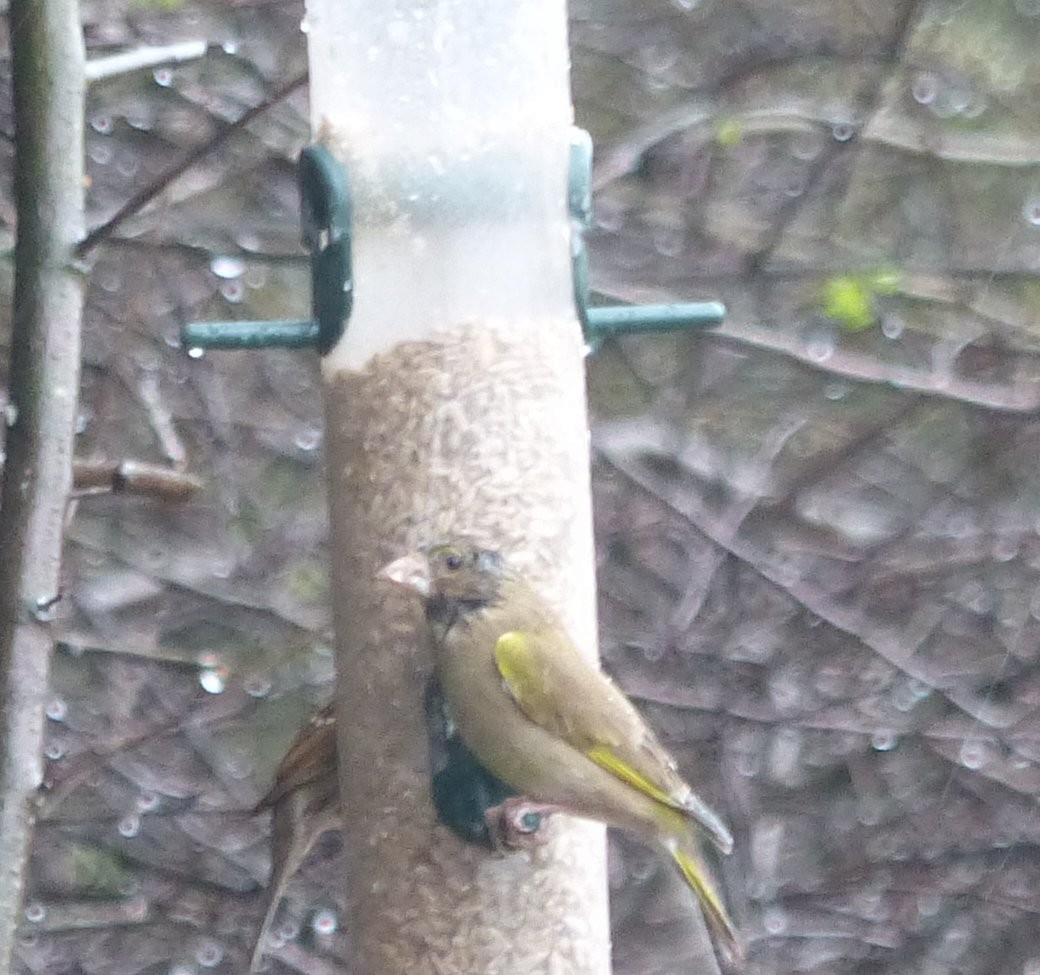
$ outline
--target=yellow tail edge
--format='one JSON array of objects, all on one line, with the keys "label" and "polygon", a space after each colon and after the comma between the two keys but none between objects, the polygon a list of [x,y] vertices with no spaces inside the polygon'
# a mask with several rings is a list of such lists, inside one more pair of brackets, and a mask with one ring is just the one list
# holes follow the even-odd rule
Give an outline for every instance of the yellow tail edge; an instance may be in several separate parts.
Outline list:
[{"label": "yellow tail edge", "polygon": [[744,947],[733,923],[725,907],[702,866],[694,856],[679,849],[672,849],[671,853],[679,868],[685,881],[696,895],[706,919],[714,934],[735,962],[744,958]]}]

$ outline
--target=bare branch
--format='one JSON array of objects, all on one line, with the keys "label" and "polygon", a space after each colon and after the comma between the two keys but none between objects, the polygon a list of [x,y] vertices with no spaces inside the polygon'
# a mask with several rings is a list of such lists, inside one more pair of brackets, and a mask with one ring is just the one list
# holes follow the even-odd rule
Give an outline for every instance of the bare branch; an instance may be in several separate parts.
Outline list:
[{"label": "bare branch", "polygon": [[0,858],[6,881],[0,885],[0,971],[10,971],[26,864],[34,825],[36,792],[42,779],[42,745],[52,643],[46,620],[58,594],[64,519],[71,481],[71,461],[79,382],[82,273],[74,262],[74,247],[83,230],[83,128],[84,58],[77,0],[13,0],[8,11],[13,60],[16,149],[14,182],[18,217],[6,460],[0,505],[0,729]]},{"label": "bare branch", "polygon": [[194,40],[159,46],[143,46],[114,55],[92,59],[86,63],[85,73],[86,79],[92,82],[146,68],[200,58],[206,54],[207,44],[205,40]]},{"label": "bare branch", "polygon": [[908,627],[902,630],[875,622],[862,609],[840,603],[818,587],[800,578],[792,578],[772,555],[744,537],[728,538],[704,506],[686,492],[662,490],[632,456],[601,442],[597,444],[598,456],[632,483],[690,522],[706,537],[784,592],[800,606],[837,630],[855,638],[896,669],[942,695],[960,710],[991,731],[1007,728],[1023,718],[1022,707],[1017,705],[999,706],[967,689],[950,686],[946,677],[915,654],[932,634],[941,619],[942,609],[923,607]]},{"label": "bare branch", "polygon": [[113,216],[90,232],[78,245],[76,253],[82,257],[112,234],[116,228],[132,216],[139,212],[168,186],[187,171],[206,155],[221,145],[233,134],[274,105],[283,100],[306,83],[308,76],[302,75],[289,82],[263,102],[243,114],[240,118],[229,124],[208,142],[189,153],[186,157],[172,167],[157,180],[129,199]]},{"label": "bare branch", "polygon": [[187,500],[203,488],[203,482],[198,478],[186,473],[163,466],[133,460],[113,461],[96,461],[76,460],[74,464],[73,486],[77,496],[111,493],[122,493],[149,496],[159,500],[174,503]]},{"label": "bare branch", "polygon": [[914,392],[962,402],[998,411],[1028,413],[1040,408],[1040,386],[1032,380],[1016,384],[1001,384],[980,382],[959,378],[946,370],[936,370],[880,361],[877,357],[867,354],[830,348],[823,357],[803,337],[765,326],[729,320],[712,333],[740,343],[790,356],[815,369],[861,382],[884,384]]}]

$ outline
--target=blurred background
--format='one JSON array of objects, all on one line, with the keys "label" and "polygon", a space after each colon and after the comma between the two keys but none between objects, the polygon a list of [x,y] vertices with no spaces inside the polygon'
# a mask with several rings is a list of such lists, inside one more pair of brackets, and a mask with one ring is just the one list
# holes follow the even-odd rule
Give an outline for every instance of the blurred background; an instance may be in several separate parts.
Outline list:
[{"label": "blurred background", "polygon": [[[1040,587],[1040,59],[1040,2],[1032,0],[577,0],[570,4],[575,114],[596,140],[595,225],[589,237],[593,288],[613,301],[725,300],[730,316],[717,332],[612,340],[587,360],[604,667],[637,700],[699,789],[734,827],[738,851],[719,867],[735,915],[750,942],[745,972],[1040,974]],[[322,421],[314,355],[272,351],[190,357],[177,344],[180,325],[194,319],[298,317],[307,308],[308,270],[299,241],[294,159],[309,135],[305,86],[237,129],[99,246],[89,283],[78,457],[99,461],[141,460],[190,472],[206,486],[186,504],[122,495],[81,498],[69,526],[65,589],[48,722],[48,786],[25,910],[19,962],[24,973],[242,972],[260,916],[269,855],[266,818],[250,815],[296,730],[331,693],[333,666],[327,575]],[[89,54],[195,38],[211,44],[204,59],[122,75],[92,84],[88,108],[89,219],[93,225],[307,69],[302,4],[285,0],[83,0]],[[611,837],[615,969],[618,975],[668,975],[685,970],[690,908],[655,855]],[[270,971],[349,972],[335,834],[328,834],[290,887]],[[0,236],[11,245],[13,212],[8,179],[0,192]],[[0,154],[9,173],[13,137],[5,98]],[[2,291],[10,295],[10,260],[0,263]]]}]

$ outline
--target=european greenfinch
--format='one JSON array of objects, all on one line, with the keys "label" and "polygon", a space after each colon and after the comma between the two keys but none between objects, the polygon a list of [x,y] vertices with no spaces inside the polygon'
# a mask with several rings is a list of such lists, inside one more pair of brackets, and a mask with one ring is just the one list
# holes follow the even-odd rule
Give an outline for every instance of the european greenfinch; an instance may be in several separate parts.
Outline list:
[{"label": "european greenfinch", "polygon": [[516,792],[518,797],[505,799],[497,809],[507,841],[531,832],[532,817],[562,812],[620,827],[665,846],[721,943],[735,959],[743,954],[737,932],[708,874],[698,844],[703,832],[724,854],[732,851],[732,836],[717,814],[695,794],[678,772],[676,763],[632,704],[607,676],[582,656],[549,606],[519,574],[509,569],[498,552],[480,547],[467,537],[436,544],[392,561],[379,575],[421,596],[434,647],[436,673],[454,728],[479,762]]}]

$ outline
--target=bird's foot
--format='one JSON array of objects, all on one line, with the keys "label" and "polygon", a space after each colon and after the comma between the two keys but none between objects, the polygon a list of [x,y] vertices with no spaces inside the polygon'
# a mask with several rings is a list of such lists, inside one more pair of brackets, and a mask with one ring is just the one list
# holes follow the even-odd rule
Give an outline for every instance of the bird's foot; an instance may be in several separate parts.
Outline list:
[{"label": "bird's foot", "polygon": [[521,796],[508,798],[499,804],[488,808],[484,814],[492,846],[497,853],[507,853],[525,849],[530,850],[543,845],[547,839],[543,829],[545,817],[562,809],[557,805],[536,802]]}]

